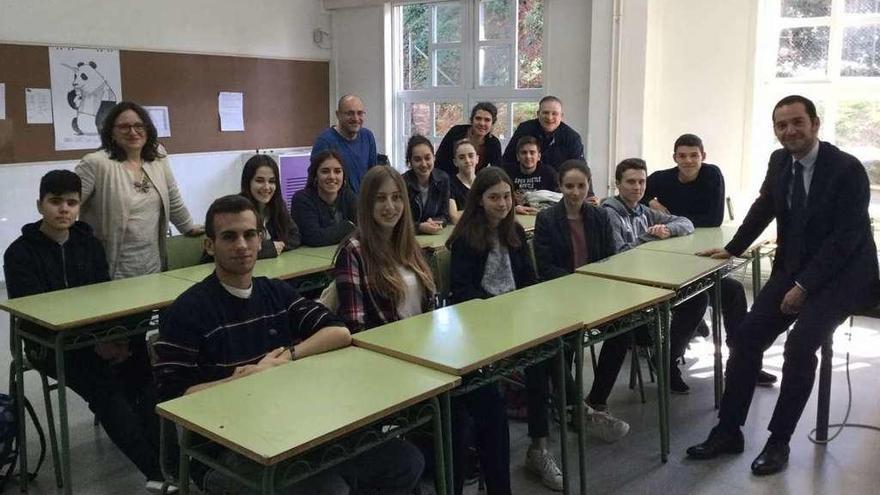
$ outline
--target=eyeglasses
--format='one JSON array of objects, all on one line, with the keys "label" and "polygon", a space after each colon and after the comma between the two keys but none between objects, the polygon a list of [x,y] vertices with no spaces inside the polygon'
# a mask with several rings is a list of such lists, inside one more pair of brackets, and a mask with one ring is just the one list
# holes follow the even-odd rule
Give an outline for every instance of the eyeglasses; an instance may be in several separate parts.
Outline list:
[{"label": "eyeglasses", "polygon": [[118,124],[114,125],[114,129],[124,133],[133,131],[137,133],[137,134],[141,134],[145,132],[146,127],[144,123],[136,123],[132,124]]}]

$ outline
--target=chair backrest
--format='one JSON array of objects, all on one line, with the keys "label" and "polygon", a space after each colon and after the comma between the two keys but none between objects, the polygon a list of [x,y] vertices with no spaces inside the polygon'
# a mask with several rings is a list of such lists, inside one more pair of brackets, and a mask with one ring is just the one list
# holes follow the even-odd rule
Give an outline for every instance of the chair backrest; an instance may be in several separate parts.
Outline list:
[{"label": "chair backrest", "polygon": [[190,237],[182,235],[169,236],[166,241],[168,270],[172,270],[200,264],[204,241],[204,235],[195,237]]},{"label": "chair backrest", "polygon": [[431,265],[439,302],[439,306],[445,306],[449,300],[450,290],[450,274],[451,254],[448,249],[437,249],[431,255]]}]

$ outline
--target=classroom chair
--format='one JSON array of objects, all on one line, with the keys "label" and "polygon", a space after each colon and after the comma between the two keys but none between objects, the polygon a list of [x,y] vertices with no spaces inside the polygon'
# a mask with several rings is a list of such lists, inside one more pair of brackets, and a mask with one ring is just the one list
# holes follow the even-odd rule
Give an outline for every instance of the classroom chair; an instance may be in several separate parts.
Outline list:
[{"label": "classroom chair", "polygon": [[182,235],[168,236],[166,242],[168,270],[183,268],[200,264],[203,248],[204,235],[193,237]]},{"label": "classroom chair", "polygon": [[[40,377],[46,413],[46,418],[49,436],[50,448],[54,469],[56,485],[59,489],[63,487],[63,481],[59,459],[60,457],[54,419],[51,396],[51,392],[57,390],[57,383],[50,383],[48,375],[38,370],[32,366],[28,360],[25,352],[22,352],[22,363],[17,363],[14,356],[9,368],[9,391],[12,392],[16,373],[16,366],[21,366],[24,374],[31,370],[37,371]],[[41,442],[41,450],[45,447],[42,429],[38,422],[35,427]],[[10,315],[10,349],[13,349],[13,334],[12,330],[14,321]],[[43,461],[42,457],[38,463],[38,470]],[[26,421],[26,417],[21,419]],[[25,480],[24,484],[30,480]]]}]

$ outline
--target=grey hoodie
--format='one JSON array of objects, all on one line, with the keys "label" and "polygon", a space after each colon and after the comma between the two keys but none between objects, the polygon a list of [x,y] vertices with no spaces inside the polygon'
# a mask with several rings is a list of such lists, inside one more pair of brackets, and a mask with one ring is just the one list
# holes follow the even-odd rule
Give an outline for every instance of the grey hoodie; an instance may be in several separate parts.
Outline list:
[{"label": "grey hoodie", "polygon": [[668,228],[672,237],[688,235],[694,232],[694,227],[691,221],[685,217],[666,214],[648,207],[640,203],[632,209],[628,208],[619,197],[620,196],[610,197],[603,201],[602,206],[608,209],[614,237],[615,247],[618,252],[623,251],[647,242],[660,239],[654,235],[647,233],[648,228],[657,224],[665,224]]}]

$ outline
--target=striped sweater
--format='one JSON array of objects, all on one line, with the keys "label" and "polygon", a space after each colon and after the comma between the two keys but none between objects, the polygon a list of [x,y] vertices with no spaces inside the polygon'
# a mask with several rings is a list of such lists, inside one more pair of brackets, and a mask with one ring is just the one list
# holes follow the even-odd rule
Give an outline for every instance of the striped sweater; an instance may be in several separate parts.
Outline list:
[{"label": "striped sweater", "polygon": [[183,293],[160,319],[159,339],[155,346],[156,360],[154,371],[160,400],[168,400],[182,395],[191,386],[230,377],[236,367],[257,362],[269,351],[304,340],[322,328],[330,326],[344,326],[343,322],[318,303],[301,297],[285,282],[259,277],[253,277],[253,290],[250,298],[242,299],[232,295],[221,284],[214,273]]}]

